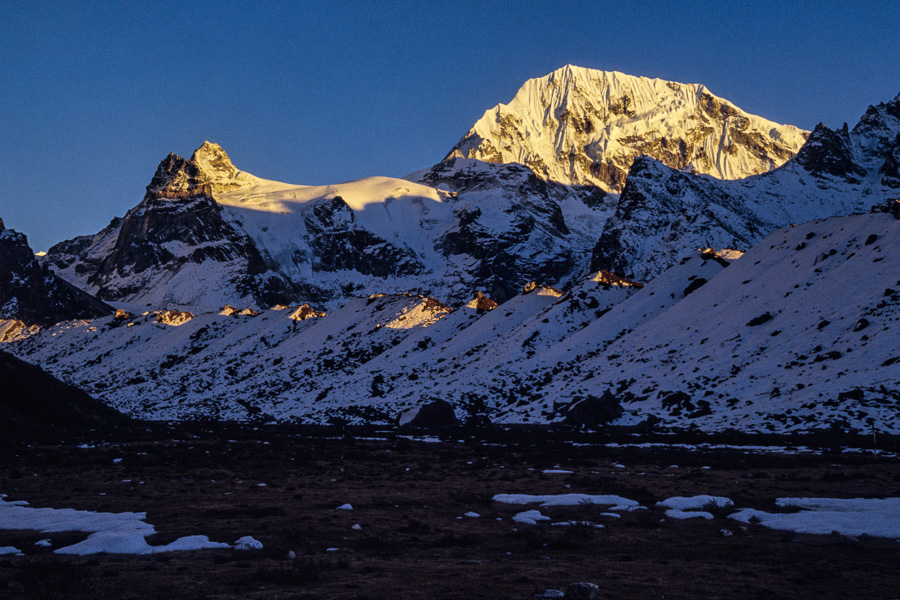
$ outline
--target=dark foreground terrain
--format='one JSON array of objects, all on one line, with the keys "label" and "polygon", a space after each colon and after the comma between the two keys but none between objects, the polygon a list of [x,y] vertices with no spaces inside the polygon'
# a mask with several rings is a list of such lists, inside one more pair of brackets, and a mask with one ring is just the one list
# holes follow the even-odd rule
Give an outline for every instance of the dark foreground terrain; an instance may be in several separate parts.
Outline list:
[{"label": "dark foreground terrain", "polygon": [[[727,495],[740,507],[773,510],[776,497],[900,497],[900,462],[896,457],[841,453],[773,454],[731,449],[701,450],[606,447],[600,434],[559,436],[540,430],[446,433],[440,442],[408,439],[394,432],[322,430],[302,432],[279,428],[181,426],[116,432],[86,446],[75,437],[60,445],[0,445],[0,493],[35,506],[111,512],[144,511],[158,533],[147,540],[154,546],[197,533],[227,543],[249,534],[264,543],[262,551],[209,550],[141,556],[59,556],[52,550],[82,540],[87,534],[0,531],[0,546],[17,546],[26,556],[0,556],[0,598],[120,599],[307,598],[377,599],[460,598],[530,599],[534,594],[583,580],[599,585],[601,598],[845,598],[888,599],[900,596],[900,541],[863,536],[791,534],[739,523],[720,513],[713,521],[668,519],[655,503],[670,496]],[[605,527],[524,525],[511,521],[513,514],[539,506],[512,506],[491,501],[497,493],[559,494],[572,492],[622,495],[650,508],[616,518],[602,515],[607,508],[587,504],[539,509],[554,520],[594,521]],[[35,541],[51,538],[51,547],[34,546]],[[335,510],[347,502],[354,510]],[[543,473],[555,468],[573,473]]]}]

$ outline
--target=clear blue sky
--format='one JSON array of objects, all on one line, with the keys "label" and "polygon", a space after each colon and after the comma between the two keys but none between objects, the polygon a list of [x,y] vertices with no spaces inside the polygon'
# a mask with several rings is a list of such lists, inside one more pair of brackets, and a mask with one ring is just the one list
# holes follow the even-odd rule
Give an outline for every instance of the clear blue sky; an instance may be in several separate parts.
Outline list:
[{"label": "clear blue sky", "polygon": [[810,129],[820,120],[833,127],[855,122],[869,104],[890,100],[900,92],[900,5],[896,2],[697,2],[340,2],[71,2],[0,0],[0,215],[9,226],[27,234],[36,251],[74,235],[93,233],[139,202],[158,162],[171,151],[186,157],[206,139],[222,144],[239,168],[265,178],[301,184],[333,183],[373,175],[401,176],[439,161],[486,110],[510,99],[525,79],[542,76],[566,64],[705,85],[714,93],[757,115]]}]

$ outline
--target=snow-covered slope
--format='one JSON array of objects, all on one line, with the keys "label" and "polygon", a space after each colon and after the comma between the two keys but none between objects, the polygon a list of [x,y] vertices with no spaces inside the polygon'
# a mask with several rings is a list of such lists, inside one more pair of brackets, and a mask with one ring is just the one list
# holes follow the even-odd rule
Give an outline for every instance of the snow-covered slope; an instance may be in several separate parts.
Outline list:
[{"label": "snow-covered slope", "polygon": [[643,280],[650,279],[699,247],[715,246],[747,249],[776,229],[789,224],[856,212],[867,212],[872,206],[900,195],[900,177],[897,166],[900,155],[900,100],[900,95],[892,101],[870,107],[855,128],[832,131],[820,123],[796,157],[774,171],[736,181],[725,181],[682,173],[646,156],[635,161],[613,216],[608,220],[593,252],[591,268],[608,270]]},{"label": "snow-covered slope", "polygon": [[482,296],[455,311],[430,298],[412,295],[379,295],[354,299],[328,315],[278,308],[255,313],[228,310],[191,316],[156,312],[66,323],[22,335],[4,347],[126,412],[154,418],[214,417],[294,419],[321,422],[337,415],[357,421],[389,422],[404,408],[436,398],[451,401],[460,415],[484,415],[503,422],[539,422],[562,419],[570,402],[610,392],[625,405],[623,424],[642,422],[652,414],[668,425],[770,431],[815,429],[835,423],[862,430],[900,432],[900,326],[900,262],[892,250],[900,241],[900,220],[888,213],[833,218],[779,230],[741,257],[733,251],[699,251],[642,287],[604,272],[584,279],[566,293],[537,285],[497,307]]},{"label": "snow-covered slope", "polygon": [[502,301],[531,279],[558,285],[586,267],[590,252],[611,209],[604,194],[593,190],[544,182],[523,166],[489,166],[469,160],[455,170],[468,174],[470,187],[460,192],[399,179],[376,177],[329,186],[299,186],[260,179],[236,169],[219,146],[206,142],[187,160],[171,154],[161,163],[140,204],[95,236],[62,242],[49,250],[46,260],[58,273],[102,298],[114,301],[206,309],[227,303],[265,306],[289,302],[309,302],[332,308],[359,294],[422,292],[459,305],[480,288]]},{"label": "snow-covered slope", "polygon": [[613,192],[621,191],[634,158],[647,154],[676,169],[733,180],[769,171],[789,160],[799,149],[809,133],[789,125],[781,125],[747,113],[698,84],[686,84],[589,69],[568,65],[543,77],[527,81],[508,104],[501,104],[486,112],[446,157],[472,158],[493,163],[518,163],[529,167],[542,178],[568,184],[589,184]]},{"label": "snow-covered slope", "polygon": [[[548,366],[555,358],[572,367],[544,389],[548,396],[562,399],[612,390],[625,402],[629,415],[623,422],[638,422],[652,413],[666,421],[713,430],[729,427],[777,431],[812,428],[834,423],[893,432],[900,430],[900,259],[893,250],[900,241],[900,220],[882,212],[819,220],[775,232],[714,278],[669,309],[633,329],[591,358],[596,343],[578,339],[580,355],[548,353]],[[553,406],[547,400],[538,403],[545,411]]]}]

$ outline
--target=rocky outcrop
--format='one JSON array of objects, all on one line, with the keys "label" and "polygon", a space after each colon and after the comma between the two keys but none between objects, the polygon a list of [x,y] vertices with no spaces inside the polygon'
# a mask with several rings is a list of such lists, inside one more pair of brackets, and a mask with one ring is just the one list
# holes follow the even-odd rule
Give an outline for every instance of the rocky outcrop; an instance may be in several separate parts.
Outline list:
[{"label": "rocky outcrop", "polygon": [[309,244],[313,257],[312,267],[314,271],[336,271],[347,270],[382,278],[406,275],[420,275],[425,267],[408,247],[393,244],[371,232],[357,226],[353,211],[339,195],[316,205],[311,214],[306,219],[306,226],[309,233]]},{"label": "rocky outcrop", "polygon": [[[561,284],[583,269],[586,255],[597,236],[613,197],[593,186],[571,186],[541,179],[530,169],[514,164],[497,165],[469,159],[451,158],[417,175],[417,181],[441,189],[448,189],[457,196],[458,202],[453,211],[455,223],[436,240],[436,247],[449,260],[465,259],[469,266],[466,278],[470,287],[482,289],[501,303],[516,295],[527,282],[535,280]],[[562,207],[567,202],[585,207],[577,218],[566,218]],[[502,197],[506,206],[499,212],[487,201]],[[498,217],[507,223],[503,229],[496,228]]]},{"label": "rocky outcrop", "polygon": [[38,262],[24,235],[3,227],[0,220],[0,319],[18,320],[27,325],[51,325],[60,321],[79,318],[93,318],[112,313],[114,309],[63,280]]},{"label": "rocky outcrop", "polygon": [[145,199],[174,199],[207,196],[244,187],[257,179],[252,176],[240,171],[233,165],[226,152],[219,145],[205,141],[192,155],[190,159],[186,160],[172,152],[162,161],[147,188]]},{"label": "rocky outcrop", "polygon": [[454,410],[451,404],[443,400],[437,399],[422,405],[416,406],[408,409],[399,415],[398,419],[398,423],[401,427],[414,428],[436,428],[457,426],[459,423]]},{"label": "rocky outcrop", "polygon": [[827,175],[843,178],[852,183],[859,183],[858,177],[865,174],[864,170],[853,162],[853,149],[847,124],[840,130],[832,130],[826,127],[823,123],[819,123],[797,155],[796,160],[807,171],[815,175]]}]

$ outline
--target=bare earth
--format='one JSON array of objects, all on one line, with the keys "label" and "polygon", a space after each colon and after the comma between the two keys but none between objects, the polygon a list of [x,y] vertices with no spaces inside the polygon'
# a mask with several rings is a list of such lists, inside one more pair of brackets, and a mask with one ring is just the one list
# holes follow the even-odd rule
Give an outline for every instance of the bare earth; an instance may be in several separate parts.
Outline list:
[{"label": "bare earth", "polygon": [[[0,546],[16,546],[26,557],[0,556],[0,598],[129,599],[260,599],[279,598],[400,599],[439,598],[529,599],[535,594],[582,580],[598,584],[602,598],[794,598],[897,598],[900,590],[900,541],[879,538],[792,534],[739,523],[720,514],[713,521],[668,519],[655,503],[670,496],[727,495],[739,506],[773,511],[776,497],[900,497],[900,459],[868,454],[797,455],[746,453],[742,450],[694,451],[603,447],[601,434],[575,436],[581,445],[543,431],[445,433],[441,443],[410,440],[391,432],[298,431],[281,428],[183,426],[172,430],[120,432],[89,448],[79,448],[80,439],[59,445],[0,446],[0,492],[34,506],[112,512],[143,511],[159,533],[147,540],[155,545],[197,533],[227,543],[249,534],[264,543],[262,551],[210,550],[143,556],[58,556],[52,550],[82,540],[87,534],[0,531]],[[535,506],[504,505],[491,500],[498,493],[560,494],[573,493],[616,494],[638,501],[650,510],[621,513],[621,519],[601,515],[606,507],[589,505],[539,509],[554,520],[590,520],[605,528],[532,526],[511,522],[512,515]],[[33,542],[50,537],[53,547],[36,547]],[[544,474],[543,469],[572,470],[573,474]],[[335,510],[347,502],[354,510]]]}]

